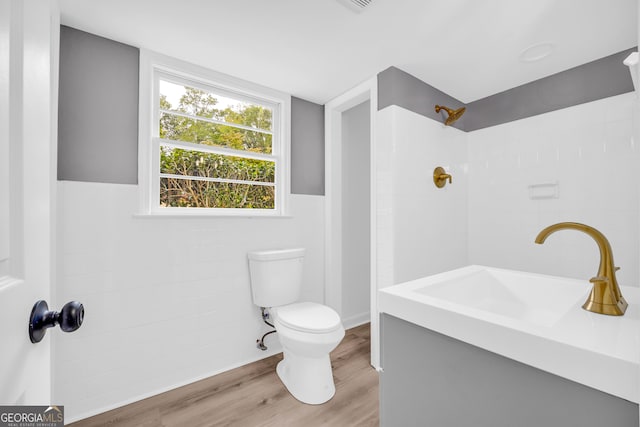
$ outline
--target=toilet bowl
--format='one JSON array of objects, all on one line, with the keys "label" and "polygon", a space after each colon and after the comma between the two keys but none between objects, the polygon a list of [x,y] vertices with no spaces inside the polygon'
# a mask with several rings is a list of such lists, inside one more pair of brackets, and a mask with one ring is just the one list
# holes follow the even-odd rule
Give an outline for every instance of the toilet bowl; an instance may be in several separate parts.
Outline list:
[{"label": "toilet bowl", "polygon": [[277,375],[290,393],[301,402],[309,404],[323,404],[334,396],[335,390],[329,353],[335,349],[345,335],[345,331],[338,314],[332,308],[313,302],[298,302],[302,281],[302,265],[305,249],[290,249],[253,252],[248,253],[252,293],[254,304],[269,311],[283,349],[283,359],[276,367]]},{"label": "toilet bowl", "polygon": [[329,353],[335,349],[345,335],[345,331],[336,312],[324,305],[307,302],[303,302],[276,308],[274,312],[274,324],[279,336],[283,348],[284,358],[277,366],[276,370],[277,374],[287,389],[296,399],[308,404],[321,404],[331,399],[335,393],[335,387],[332,374]]}]

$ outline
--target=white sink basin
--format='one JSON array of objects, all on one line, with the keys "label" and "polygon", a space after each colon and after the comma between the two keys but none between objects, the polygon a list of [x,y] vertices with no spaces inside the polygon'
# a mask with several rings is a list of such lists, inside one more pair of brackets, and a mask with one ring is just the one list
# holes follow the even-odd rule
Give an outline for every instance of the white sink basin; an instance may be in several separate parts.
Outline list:
[{"label": "white sink basin", "polygon": [[473,265],[381,289],[378,296],[379,311],[537,368],[636,403],[640,401],[640,288],[621,286],[621,290],[629,306],[624,316],[607,316],[586,311],[581,308],[592,286],[588,279],[580,280]]},{"label": "white sink basin", "polygon": [[490,313],[547,326],[552,326],[569,311],[584,303],[589,293],[589,283],[585,284],[571,280],[520,272],[483,267],[478,269],[473,269],[451,278],[439,280],[414,288],[415,292]]}]

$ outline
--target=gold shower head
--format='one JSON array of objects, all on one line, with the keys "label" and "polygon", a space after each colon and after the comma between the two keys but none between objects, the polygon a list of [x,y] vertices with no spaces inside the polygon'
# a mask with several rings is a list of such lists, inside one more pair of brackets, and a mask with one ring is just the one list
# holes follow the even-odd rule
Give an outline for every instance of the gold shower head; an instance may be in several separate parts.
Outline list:
[{"label": "gold shower head", "polygon": [[445,125],[450,126],[461,117],[464,113],[466,109],[464,106],[456,110],[453,110],[445,106],[435,105],[435,112],[438,113],[442,110],[446,111],[448,115],[447,119],[445,121]]}]

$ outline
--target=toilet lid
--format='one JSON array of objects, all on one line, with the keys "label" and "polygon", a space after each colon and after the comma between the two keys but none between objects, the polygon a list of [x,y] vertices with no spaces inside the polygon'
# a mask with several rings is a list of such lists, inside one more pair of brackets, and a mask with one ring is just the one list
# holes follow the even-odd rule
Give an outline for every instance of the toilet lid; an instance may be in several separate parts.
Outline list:
[{"label": "toilet lid", "polygon": [[334,331],[340,327],[341,323],[339,315],[332,309],[326,306],[320,304],[309,302],[302,302],[279,307],[277,310],[277,320],[284,326],[303,332],[322,333]]}]

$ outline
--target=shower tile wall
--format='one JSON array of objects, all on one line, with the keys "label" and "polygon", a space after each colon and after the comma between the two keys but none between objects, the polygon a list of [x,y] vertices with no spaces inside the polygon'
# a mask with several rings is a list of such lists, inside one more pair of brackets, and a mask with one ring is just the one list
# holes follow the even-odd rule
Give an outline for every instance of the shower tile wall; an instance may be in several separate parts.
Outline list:
[{"label": "shower tile wall", "polygon": [[[468,264],[478,264],[579,278],[587,280],[597,273],[599,254],[595,241],[582,233],[565,231],[554,234],[542,245],[535,245],[534,238],[541,229],[555,222],[568,221],[584,222],[601,230],[611,241],[621,285],[639,286],[639,219],[640,145],[633,135],[635,93],[629,93],[467,133],[445,127],[440,123],[397,106],[386,107],[378,112],[377,174],[378,222],[379,287],[383,287]],[[558,183],[559,197],[550,199],[530,199],[529,185]],[[433,168],[439,164],[452,171],[453,184],[437,190],[432,181]]]},{"label": "shower tile wall", "polygon": [[281,247],[306,246],[303,298],[322,303],[324,268],[324,196],[291,195],[292,217],[279,219],[239,218],[137,218],[133,216],[138,207],[138,187],[131,185],[58,181],[58,260],[56,308],[73,299],[84,302],[86,315],[83,327],[73,334],[61,334],[53,341],[56,370],[54,399],[65,404],[65,411],[70,421],[108,409],[282,351],[276,339],[268,340],[269,352],[260,352],[255,345],[258,335],[269,330],[261,321],[258,308],[252,304],[246,255],[247,251]]},{"label": "shower tile wall", "polygon": [[[385,269],[378,272],[379,288],[463,266],[468,263],[467,256],[467,134],[455,128],[445,127],[439,122],[394,105],[378,111],[377,124],[380,133],[378,140],[378,212],[384,216],[378,220],[378,247],[386,250],[387,255],[393,257],[383,259]],[[453,176],[453,182],[440,189],[433,184],[433,169],[441,165]],[[393,278],[389,284],[389,269]]]},{"label": "shower tile wall", "polygon": [[[629,93],[468,133],[469,154],[469,262],[474,263],[586,279],[596,275],[599,259],[598,248],[591,238],[582,233],[565,231],[554,234],[542,245],[533,244],[534,238],[541,229],[553,223],[565,221],[584,222],[602,231],[611,242],[617,266],[622,268],[617,274],[621,285],[639,286],[638,260],[639,256],[638,201],[640,174],[640,144],[633,136],[633,115],[635,93]],[[529,185],[558,183],[558,198],[534,199],[530,198]]]}]

